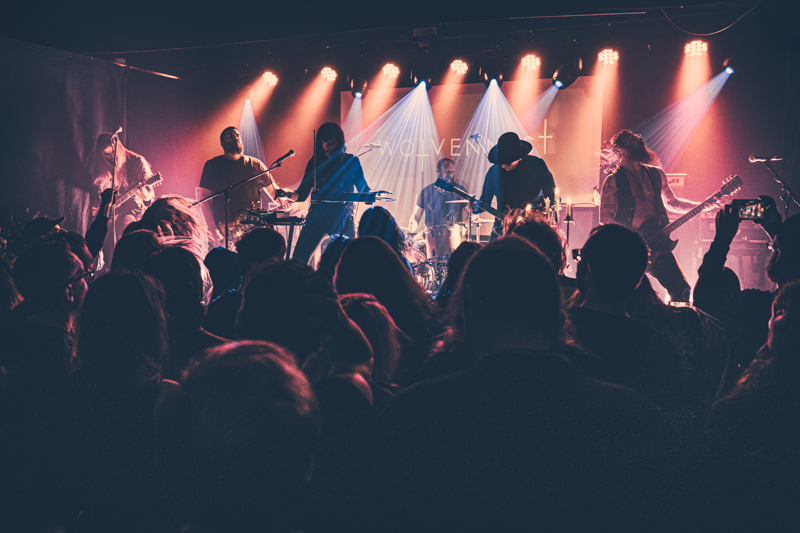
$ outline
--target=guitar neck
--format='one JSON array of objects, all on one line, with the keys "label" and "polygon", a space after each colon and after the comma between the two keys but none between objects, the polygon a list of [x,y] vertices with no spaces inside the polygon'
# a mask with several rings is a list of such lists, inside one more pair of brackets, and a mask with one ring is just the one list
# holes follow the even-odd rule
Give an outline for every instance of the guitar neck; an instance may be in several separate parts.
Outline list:
[{"label": "guitar neck", "polygon": [[473,196],[462,190],[457,188],[450,183],[446,182],[439,178],[437,181],[436,185],[465,199],[470,201],[474,201],[477,206],[481,209],[496,217],[497,218],[502,220],[505,216],[498,210],[493,208],[489,205],[477,199]]},{"label": "guitar neck", "polygon": [[718,197],[718,193],[715,193],[700,204],[671,223],[663,228],[663,232],[668,235],[680,227],[701,212],[709,202],[714,200]]}]

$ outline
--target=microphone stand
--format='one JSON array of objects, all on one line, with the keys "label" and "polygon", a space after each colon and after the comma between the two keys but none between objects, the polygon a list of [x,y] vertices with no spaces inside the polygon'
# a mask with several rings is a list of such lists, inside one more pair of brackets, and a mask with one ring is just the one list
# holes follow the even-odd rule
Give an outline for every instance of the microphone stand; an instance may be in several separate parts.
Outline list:
[{"label": "microphone stand", "polygon": [[480,142],[479,143],[479,139],[486,139],[481,135],[479,134],[475,134],[475,138],[474,139],[476,143],[482,150],[487,157],[488,157],[488,153],[484,145]]},{"label": "microphone stand", "polygon": [[281,166],[282,166],[282,161],[276,161],[270,165],[268,169],[251,177],[231,185],[204,198],[193,203],[192,207],[197,206],[219,196],[224,196],[225,200],[224,208],[225,214],[225,248],[228,249],[229,231],[228,208],[228,204],[230,197],[230,191],[237,187],[269,173],[272,170]]},{"label": "microphone stand", "polygon": [[775,179],[782,187],[781,199],[783,200],[784,206],[784,220],[788,218],[790,201],[794,201],[800,207],[800,202],[790,187],[775,170],[768,159],[764,161],[765,165],[772,173]]},{"label": "microphone stand", "polygon": [[[112,137],[113,148],[112,153],[113,162],[112,167],[112,173],[111,188],[114,189],[115,185],[116,167],[117,159],[118,133],[115,133]],[[116,208],[113,194],[112,196],[110,215],[112,223],[112,241],[115,248],[117,242],[116,229]]]}]

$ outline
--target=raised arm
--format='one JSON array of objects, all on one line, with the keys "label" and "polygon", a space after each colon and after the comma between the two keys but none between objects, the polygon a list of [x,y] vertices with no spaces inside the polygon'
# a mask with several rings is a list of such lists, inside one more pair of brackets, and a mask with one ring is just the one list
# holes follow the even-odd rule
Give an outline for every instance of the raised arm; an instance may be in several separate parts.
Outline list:
[{"label": "raised arm", "polygon": [[675,195],[670,186],[666,175],[662,169],[656,167],[661,177],[661,194],[664,204],[671,210],[675,212],[682,213],[688,212],[701,203],[679,198]]}]

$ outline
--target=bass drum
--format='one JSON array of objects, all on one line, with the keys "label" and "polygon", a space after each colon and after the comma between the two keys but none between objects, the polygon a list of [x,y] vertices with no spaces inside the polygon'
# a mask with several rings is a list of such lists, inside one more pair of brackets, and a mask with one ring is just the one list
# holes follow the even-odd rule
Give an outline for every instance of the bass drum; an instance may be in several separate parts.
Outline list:
[{"label": "bass drum", "polygon": [[415,278],[426,292],[431,293],[437,292],[442,281],[434,265],[427,262],[423,262],[413,266]]},{"label": "bass drum", "polygon": [[424,235],[427,246],[427,255],[428,259],[437,258],[447,258],[467,237],[467,227],[463,224],[455,224],[451,225],[433,226],[425,228]]}]

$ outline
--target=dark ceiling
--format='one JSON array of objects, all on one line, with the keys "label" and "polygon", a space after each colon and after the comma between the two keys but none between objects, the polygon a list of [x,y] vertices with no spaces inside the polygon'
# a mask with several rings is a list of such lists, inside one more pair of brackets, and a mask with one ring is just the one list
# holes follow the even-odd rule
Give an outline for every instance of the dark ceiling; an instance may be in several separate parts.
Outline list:
[{"label": "dark ceiling", "polygon": [[[560,17],[549,22],[566,24],[593,19],[601,24],[618,19],[609,13],[645,11],[663,18],[659,5],[645,0],[564,0],[549,2],[501,2],[481,3],[427,0],[356,2],[306,2],[294,0],[279,3],[253,0],[220,1],[196,0],[134,0],[130,2],[89,0],[58,1],[48,0],[0,0],[0,32],[7,37],[58,49],[91,54],[213,45],[238,42],[267,40],[337,33],[376,28],[436,25],[456,25],[460,23],[482,21],[476,28],[491,28],[513,19],[603,13],[604,17]],[[740,0],[711,4],[706,0],[686,0],[677,6],[664,6],[665,12],[692,31],[703,33],[715,31],[734,21],[760,2],[756,0]],[[787,2],[792,0],[766,0],[763,4]]]}]

